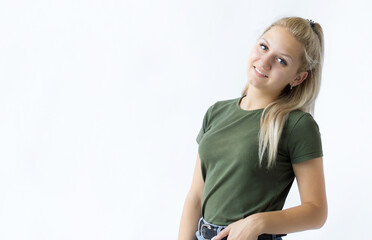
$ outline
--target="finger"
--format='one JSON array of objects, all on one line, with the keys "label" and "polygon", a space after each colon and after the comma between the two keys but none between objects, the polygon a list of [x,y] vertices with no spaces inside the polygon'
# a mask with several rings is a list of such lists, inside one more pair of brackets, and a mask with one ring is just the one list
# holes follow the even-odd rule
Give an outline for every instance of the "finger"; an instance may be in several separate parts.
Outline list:
[{"label": "finger", "polygon": [[214,237],[210,240],[220,240],[228,235],[230,231],[230,229],[231,228],[227,227]]}]

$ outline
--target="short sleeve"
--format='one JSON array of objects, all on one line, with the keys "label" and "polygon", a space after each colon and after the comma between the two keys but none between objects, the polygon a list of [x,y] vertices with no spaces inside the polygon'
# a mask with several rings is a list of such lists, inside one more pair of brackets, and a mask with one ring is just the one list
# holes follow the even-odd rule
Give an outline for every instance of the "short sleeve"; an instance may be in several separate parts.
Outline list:
[{"label": "short sleeve", "polygon": [[208,128],[210,121],[210,117],[213,106],[214,105],[210,106],[204,115],[204,116],[201,128],[196,138],[197,143],[199,144],[204,135]]},{"label": "short sleeve", "polygon": [[308,113],[303,114],[294,125],[292,130],[290,133],[288,141],[288,148],[290,157],[292,164],[298,163],[315,158],[322,157],[323,155],[321,137],[318,125],[311,115]]}]

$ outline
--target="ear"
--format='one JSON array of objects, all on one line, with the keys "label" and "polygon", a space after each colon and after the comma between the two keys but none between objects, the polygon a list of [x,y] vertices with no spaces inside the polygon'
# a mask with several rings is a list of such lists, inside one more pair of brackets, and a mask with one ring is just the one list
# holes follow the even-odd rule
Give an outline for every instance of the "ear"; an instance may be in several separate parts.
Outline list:
[{"label": "ear", "polygon": [[299,73],[293,81],[293,86],[297,86],[301,84],[308,76],[308,72],[306,71]]}]

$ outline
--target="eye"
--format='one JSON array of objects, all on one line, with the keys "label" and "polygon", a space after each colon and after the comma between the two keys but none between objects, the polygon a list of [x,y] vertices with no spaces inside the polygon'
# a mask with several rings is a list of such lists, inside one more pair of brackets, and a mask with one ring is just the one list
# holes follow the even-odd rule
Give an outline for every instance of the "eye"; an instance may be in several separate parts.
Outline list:
[{"label": "eye", "polygon": [[287,64],[287,63],[284,59],[280,58],[277,58],[278,62],[281,64],[286,66]]},{"label": "eye", "polygon": [[258,44],[260,45],[260,48],[266,51],[268,49],[266,45],[262,43]]}]

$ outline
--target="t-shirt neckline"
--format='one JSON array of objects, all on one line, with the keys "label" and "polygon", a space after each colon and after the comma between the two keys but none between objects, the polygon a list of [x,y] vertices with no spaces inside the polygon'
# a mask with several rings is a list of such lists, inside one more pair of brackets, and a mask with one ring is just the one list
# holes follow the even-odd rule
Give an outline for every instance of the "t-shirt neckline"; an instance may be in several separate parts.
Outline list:
[{"label": "t-shirt neckline", "polygon": [[238,98],[237,97],[237,101],[235,105],[240,112],[246,113],[250,113],[259,112],[264,110],[264,108],[249,110],[245,110],[240,107],[240,103],[242,99],[247,95],[245,93],[244,95]]}]

